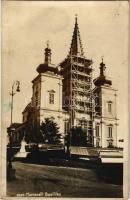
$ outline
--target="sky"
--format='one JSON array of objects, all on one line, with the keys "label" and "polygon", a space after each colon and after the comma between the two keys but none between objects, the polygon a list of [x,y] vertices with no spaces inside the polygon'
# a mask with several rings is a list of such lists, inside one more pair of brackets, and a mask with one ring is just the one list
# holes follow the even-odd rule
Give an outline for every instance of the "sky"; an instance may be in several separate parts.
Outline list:
[{"label": "sky", "polygon": [[124,1],[106,1],[102,2],[98,1],[92,2],[63,2],[23,1],[7,1],[3,2],[2,27],[2,105],[2,109],[3,127],[6,128],[10,123],[10,104],[11,98],[10,94],[12,85],[14,80],[19,80],[21,83],[20,87],[22,92],[15,94],[14,99],[13,122],[22,122],[22,112],[25,107],[30,101],[32,94],[32,85],[31,81],[37,76],[36,68],[39,64],[44,62],[44,48],[45,50],[47,40],[49,40],[52,51],[52,62],[55,64],[59,64],[67,55],[69,51],[74,25],[75,15],[76,13],[78,16],[78,23],[83,47],[86,57],[93,60],[93,70],[94,68],[93,78],[97,77],[99,73],[99,65],[101,61],[101,57],[104,56],[104,61],[106,65],[106,70],[107,76],[112,78],[113,83],[113,87],[118,90],[118,102],[117,106],[119,122],[119,138],[123,138],[124,131],[128,125],[128,11],[129,7],[128,2]]}]

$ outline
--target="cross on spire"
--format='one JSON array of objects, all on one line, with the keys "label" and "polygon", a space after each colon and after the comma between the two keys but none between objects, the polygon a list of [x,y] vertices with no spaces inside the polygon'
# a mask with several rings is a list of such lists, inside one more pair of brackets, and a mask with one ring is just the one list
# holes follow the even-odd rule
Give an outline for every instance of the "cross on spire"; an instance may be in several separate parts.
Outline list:
[{"label": "cross on spire", "polygon": [[72,38],[70,50],[69,55],[74,55],[78,56],[77,55],[81,56],[85,56],[84,55],[81,39],[78,25],[78,21],[77,16],[78,16],[76,13],[75,18],[75,24]]},{"label": "cross on spire", "polygon": [[75,21],[77,24],[77,20],[78,14],[75,14]]},{"label": "cross on spire", "polygon": [[49,49],[49,45],[50,43],[48,39],[46,42],[46,44],[48,49]]},{"label": "cross on spire", "polygon": [[104,60],[104,55],[101,56],[102,64]]}]

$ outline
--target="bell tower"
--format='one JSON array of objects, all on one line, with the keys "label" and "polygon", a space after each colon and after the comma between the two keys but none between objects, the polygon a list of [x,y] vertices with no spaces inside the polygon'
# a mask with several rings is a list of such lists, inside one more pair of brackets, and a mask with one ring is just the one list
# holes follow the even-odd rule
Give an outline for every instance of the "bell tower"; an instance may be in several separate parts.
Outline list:
[{"label": "bell tower", "polygon": [[47,41],[47,45],[44,51],[44,62],[40,64],[39,65],[36,70],[37,70],[38,74],[32,81],[33,85],[32,106],[33,104],[33,119],[37,127],[39,127],[41,123],[41,122],[45,120],[45,118],[49,118],[54,119],[60,128],[61,133],[64,133],[63,114],[64,116],[62,109],[62,78],[58,71],[58,66],[54,65],[51,60],[51,47],[50,49],[49,44]]},{"label": "bell tower", "polygon": [[117,101],[117,90],[112,87],[112,81],[109,79],[107,77],[105,73],[106,73],[106,68],[103,58],[99,68],[100,70],[100,74],[94,81],[95,89],[94,87],[95,103],[95,123],[94,142],[94,146],[99,147],[99,146],[104,147],[116,147],[117,145],[117,124],[118,126],[117,119],[117,107],[116,109]]},{"label": "bell tower", "polygon": [[88,144],[88,145],[92,146],[93,144],[93,135],[92,137],[93,131],[93,115],[92,94],[92,60],[86,58],[84,54],[83,49],[80,33],[78,23],[78,19],[76,14],[75,19],[74,29],[73,33],[70,48],[68,55],[65,59],[60,65],[61,65],[61,73],[63,77],[63,108],[70,114],[69,129],[73,127],[82,126],[86,134],[86,140]]}]

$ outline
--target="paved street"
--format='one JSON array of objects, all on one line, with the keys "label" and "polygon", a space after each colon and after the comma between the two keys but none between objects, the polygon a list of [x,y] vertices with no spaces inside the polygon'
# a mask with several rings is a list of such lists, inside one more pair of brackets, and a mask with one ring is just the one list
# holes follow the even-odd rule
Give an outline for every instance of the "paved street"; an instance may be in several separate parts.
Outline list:
[{"label": "paved street", "polygon": [[16,171],[16,180],[8,182],[7,187],[7,195],[10,196],[33,196],[37,195],[41,196],[74,197],[122,197],[122,187],[121,185],[117,185],[105,183],[97,178],[95,172],[91,169],[72,168],[68,167],[62,167],[42,165],[24,163],[18,162],[14,162],[13,165],[15,167]]}]

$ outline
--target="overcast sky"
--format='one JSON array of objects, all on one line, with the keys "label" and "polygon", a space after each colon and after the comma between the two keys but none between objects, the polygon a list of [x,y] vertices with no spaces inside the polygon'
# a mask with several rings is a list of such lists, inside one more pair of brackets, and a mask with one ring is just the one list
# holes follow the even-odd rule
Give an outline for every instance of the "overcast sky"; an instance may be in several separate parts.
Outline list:
[{"label": "overcast sky", "polygon": [[105,2],[56,2],[35,2],[27,1],[22,2],[13,1],[9,2],[3,2],[3,52],[2,75],[2,84],[3,91],[2,95],[4,124],[5,127],[9,125],[10,121],[10,109],[9,105],[11,96],[8,94],[11,89],[11,86],[14,80],[20,80],[21,84],[21,92],[16,94],[14,98],[14,107],[13,122],[21,122],[22,118],[21,113],[26,105],[30,101],[32,93],[32,79],[37,75],[36,68],[38,65],[44,61],[44,49],[46,46],[46,41],[49,40],[52,51],[52,63],[57,64],[60,62],[67,56],[70,46],[74,25],[75,14],[78,14],[78,21],[83,47],[86,57],[93,60],[94,77],[98,76],[99,72],[99,65],[101,61],[101,56],[104,56],[104,61],[107,67],[106,72],[108,76],[112,79],[114,88],[118,89],[118,112],[120,135],[121,139],[125,127],[127,126],[127,119],[128,77],[127,78],[128,70],[128,2],[113,1]]}]

